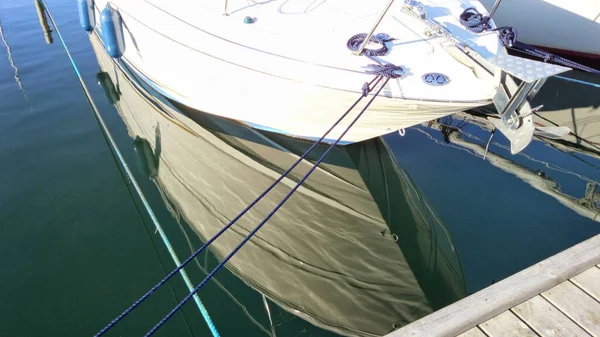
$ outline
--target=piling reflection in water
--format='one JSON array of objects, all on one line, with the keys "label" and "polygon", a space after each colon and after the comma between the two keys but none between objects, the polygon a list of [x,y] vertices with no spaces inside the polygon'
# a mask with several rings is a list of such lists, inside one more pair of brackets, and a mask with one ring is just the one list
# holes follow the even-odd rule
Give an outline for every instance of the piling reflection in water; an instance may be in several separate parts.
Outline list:
[{"label": "piling reflection in water", "polygon": [[34,2],[39,21],[41,27],[47,44],[52,44],[53,42],[52,31],[48,23],[47,16],[46,17],[45,7],[41,1],[39,0],[34,0]]},{"label": "piling reflection in water", "polygon": [[[450,234],[442,221],[398,162],[394,159],[383,141],[378,139],[334,151],[291,198],[226,266],[229,271],[284,309],[322,328],[342,335],[361,336],[381,335],[417,319],[466,295],[462,268]],[[310,146],[308,142],[256,131],[238,123],[184,108],[153,96],[127,69],[116,67],[95,34],[90,39],[105,75],[99,77],[106,87],[106,75],[119,85],[118,90],[105,89],[126,125],[145,172],[153,179],[168,203],[203,240],[210,238],[269,185]],[[318,147],[311,157],[300,165],[236,224],[211,245],[212,252],[222,258],[230,252],[267,214],[311,166],[310,161],[318,158],[325,147]]]}]

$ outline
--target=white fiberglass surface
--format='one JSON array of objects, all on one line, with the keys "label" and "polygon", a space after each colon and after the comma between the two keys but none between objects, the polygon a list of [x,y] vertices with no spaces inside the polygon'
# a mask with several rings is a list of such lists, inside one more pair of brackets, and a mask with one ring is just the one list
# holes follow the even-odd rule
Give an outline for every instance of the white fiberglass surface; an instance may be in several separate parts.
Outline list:
[{"label": "white fiberglass surface", "polygon": [[[354,34],[369,31],[386,1],[377,1],[368,4],[354,3],[345,6],[339,1],[327,1],[301,15],[294,14],[286,15],[280,13],[279,7],[291,6],[292,2],[270,2],[234,10],[236,2],[230,1],[230,16],[221,15],[224,8],[211,10],[207,6],[215,3],[182,0],[130,1],[119,3],[126,15],[130,15],[171,39],[210,55],[244,67],[290,79],[345,90],[357,90],[368,77],[362,74],[365,66],[374,62],[365,57],[356,57],[346,48],[346,41]],[[380,60],[405,67],[408,71],[408,76],[394,83],[391,93],[396,97],[423,99],[432,98],[463,101],[487,99],[491,90],[489,84],[483,84],[475,77],[470,69],[460,64],[444,51],[435,40],[426,38],[418,21],[401,13],[399,5],[392,7],[376,32],[386,32],[396,39],[391,44],[391,52]],[[433,88],[423,83],[422,76],[429,72],[441,72],[453,80],[448,86]],[[431,16],[442,22],[451,22],[451,17],[447,11],[432,10]],[[243,19],[252,8],[262,13],[253,24],[244,24]],[[181,62],[192,62],[195,57],[193,52],[176,53]],[[337,13],[338,21],[324,18],[330,16],[335,18]],[[458,8],[462,5],[457,1],[451,1]],[[146,8],[142,11],[138,9],[142,3]],[[157,40],[152,48],[159,48]],[[340,20],[342,11],[345,19]]]}]

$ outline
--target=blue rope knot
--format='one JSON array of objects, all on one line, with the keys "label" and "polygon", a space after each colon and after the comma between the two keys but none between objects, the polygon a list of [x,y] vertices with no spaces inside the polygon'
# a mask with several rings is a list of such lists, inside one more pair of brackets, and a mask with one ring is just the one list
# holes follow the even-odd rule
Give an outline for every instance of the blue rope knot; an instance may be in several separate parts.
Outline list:
[{"label": "blue rope knot", "polygon": [[[390,38],[389,34],[381,33],[372,36],[369,40],[369,42],[380,44],[382,46],[378,49],[371,49],[363,48],[363,54],[369,56],[383,56],[387,54],[389,50],[385,43],[394,40],[394,38]],[[354,51],[358,51],[361,45],[368,35],[364,33],[360,33],[353,36],[348,40],[347,45],[348,49]]]},{"label": "blue rope knot", "polygon": [[517,35],[518,37],[517,31],[515,28],[506,26],[507,27],[501,27],[496,29],[494,29],[498,31],[499,37],[502,42],[504,46],[511,48],[516,45],[517,39]]},{"label": "blue rope knot", "polygon": [[372,69],[366,70],[366,73],[389,78],[398,78],[402,77],[405,73],[404,67],[391,64],[371,64],[367,66]]},{"label": "blue rope knot", "polygon": [[371,89],[368,82],[365,82],[362,87],[361,89],[363,97],[367,97]]},{"label": "blue rope knot", "polygon": [[491,29],[490,21],[490,17],[482,15],[475,7],[469,7],[463,11],[459,18],[462,25],[470,31],[476,33],[480,33],[487,30]]}]

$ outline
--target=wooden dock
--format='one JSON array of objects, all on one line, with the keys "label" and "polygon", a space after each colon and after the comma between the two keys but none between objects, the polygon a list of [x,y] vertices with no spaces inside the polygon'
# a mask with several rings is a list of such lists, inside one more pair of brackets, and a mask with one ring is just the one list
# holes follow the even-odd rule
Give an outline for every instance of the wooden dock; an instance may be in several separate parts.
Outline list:
[{"label": "wooden dock", "polygon": [[385,337],[440,337],[444,336],[477,337],[504,337],[515,336],[534,337],[561,336],[570,337],[589,336],[600,337],[600,234],[587,240],[463,299],[390,333]]}]

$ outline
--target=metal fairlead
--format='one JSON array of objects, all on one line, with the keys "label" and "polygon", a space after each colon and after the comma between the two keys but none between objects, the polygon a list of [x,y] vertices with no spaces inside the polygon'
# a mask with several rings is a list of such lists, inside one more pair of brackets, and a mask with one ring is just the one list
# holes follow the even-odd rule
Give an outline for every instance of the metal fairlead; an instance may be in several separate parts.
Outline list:
[{"label": "metal fairlead", "polygon": [[422,76],[422,79],[426,84],[434,86],[442,86],[448,84],[450,81],[449,77],[443,74],[439,73],[427,73]]}]

